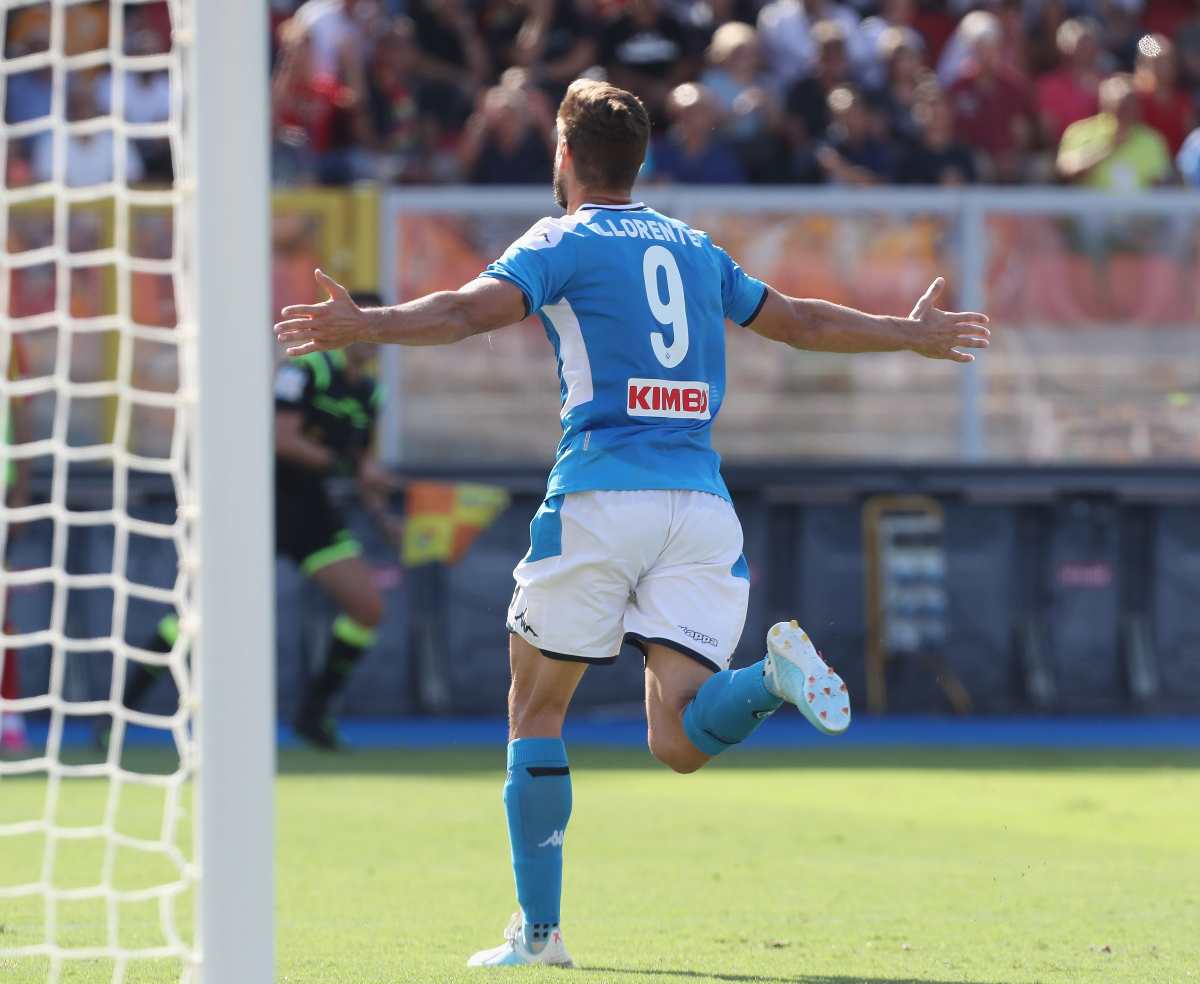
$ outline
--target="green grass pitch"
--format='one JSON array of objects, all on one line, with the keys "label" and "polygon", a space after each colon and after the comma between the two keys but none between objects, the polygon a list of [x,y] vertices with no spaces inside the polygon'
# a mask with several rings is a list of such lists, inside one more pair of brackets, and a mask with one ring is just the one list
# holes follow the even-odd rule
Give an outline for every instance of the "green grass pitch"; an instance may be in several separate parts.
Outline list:
[{"label": "green grass pitch", "polygon": [[[278,980],[290,984],[450,984],[489,977],[616,984],[989,982],[1003,984],[1200,982],[1200,755],[1190,752],[1055,752],[836,748],[733,752],[695,776],[675,776],[652,764],[642,750],[573,750],[575,808],[566,843],[564,937],[581,970],[467,971],[464,960],[475,949],[497,944],[513,905],[502,811],[503,749],[371,751],[335,758],[286,750],[278,784]],[[41,813],[44,785],[33,778],[0,781],[0,823]],[[34,837],[0,839],[0,884],[37,876],[41,855]],[[0,948],[41,940],[40,912],[0,898]],[[56,882],[86,885],[100,864],[100,845],[61,844]],[[60,805],[62,822],[85,822],[103,812],[105,784],[75,780]],[[102,942],[103,910],[81,904],[59,915],[63,943]],[[122,830],[149,832],[159,821],[161,808],[151,796],[132,796],[118,821]],[[154,911],[132,907],[120,920],[122,939],[146,944],[158,938]],[[44,982],[45,962],[0,960],[0,981],[9,984]],[[108,982],[112,967],[101,962],[65,965],[62,982]],[[125,984],[174,981],[170,966],[132,964]],[[162,872],[133,858],[116,862],[123,884],[152,879]],[[153,753],[139,753],[139,765],[163,764]]]}]

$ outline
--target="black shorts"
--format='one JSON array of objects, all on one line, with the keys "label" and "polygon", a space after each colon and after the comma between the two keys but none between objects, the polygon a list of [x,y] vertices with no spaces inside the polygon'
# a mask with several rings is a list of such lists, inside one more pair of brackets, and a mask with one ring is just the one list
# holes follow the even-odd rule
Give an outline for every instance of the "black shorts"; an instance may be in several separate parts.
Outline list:
[{"label": "black shorts", "polygon": [[315,486],[302,490],[285,491],[277,483],[276,490],[276,552],[291,559],[307,577],[335,562],[362,554],[362,547],[345,525],[343,518],[322,487]]}]

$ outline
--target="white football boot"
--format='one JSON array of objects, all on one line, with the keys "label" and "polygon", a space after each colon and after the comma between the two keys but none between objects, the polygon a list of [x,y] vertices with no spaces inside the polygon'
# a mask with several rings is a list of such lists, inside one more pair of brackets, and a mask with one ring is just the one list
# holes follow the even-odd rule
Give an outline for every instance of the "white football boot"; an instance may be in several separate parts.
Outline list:
[{"label": "white football boot", "polygon": [[768,690],[796,706],[808,721],[821,732],[828,735],[839,735],[846,731],[851,721],[850,699],[845,683],[824,661],[805,632],[793,621],[776,623],[768,632],[764,681]]},{"label": "white football boot", "polygon": [[523,915],[519,912],[513,915],[505,931],[505,943],[498,947],[477,952],[468,961],[468,966],[482,967],[499,966],[549,965],[570,968],[575,965],[565,947],[560,929],[556,929],[551,932],[550,938],[542,949],[534,952],[526,948],[523,942]]}]

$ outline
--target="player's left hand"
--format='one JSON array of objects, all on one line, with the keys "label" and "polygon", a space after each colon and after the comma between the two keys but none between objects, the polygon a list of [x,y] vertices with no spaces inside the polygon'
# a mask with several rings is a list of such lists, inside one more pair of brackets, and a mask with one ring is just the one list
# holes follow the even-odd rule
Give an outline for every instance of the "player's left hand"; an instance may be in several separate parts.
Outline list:
[{"label": "player's left hand", "polygon": [[909,345],[911,350],[928,358],[968,363],[974,361],[974,354],[959,351],[960,348],[986,349],[991,341],[987,315],[977,312],[948,312],[936,308],[935,304],[945,285],[945,279],[938,276],[918,301],[908,317],[913,330]]},{"label": "player's left hand", "polygon": [[275,324],[274,329],[277,340],[284,345],[288,356],[297,357],[313,352],[341,349],[355,342],[370,340],[368,315],[356,305],[345,288],[318,268],[315,273],[316,282],[330,295],[327,301],[310,305],[292,305],[284,308],[281,313],[283,320]]}]

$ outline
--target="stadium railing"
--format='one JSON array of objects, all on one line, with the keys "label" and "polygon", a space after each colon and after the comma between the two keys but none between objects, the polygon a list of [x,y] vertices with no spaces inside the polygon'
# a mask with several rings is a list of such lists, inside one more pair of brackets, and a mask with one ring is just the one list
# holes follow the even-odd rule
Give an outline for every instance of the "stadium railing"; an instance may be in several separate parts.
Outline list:
[{"label": "stadium railing", "polygon": [[[993,348],[970,367],[950,367],[898,354],[865,359],[811,354],[781,360],[773,347],[747,332],[729,333],[729,398],[718,427],[718,445],[728,461],[833,459],[1128,463],[1200,460],[1200,363],[1193,359],[1200,306],[1200,196],[1175,190],[1123,195],[1068,189],[773,189],[648,186],[637,192],[648,204],[708,231],[750,271],[790,293],[821,296],[879,311],[904,313],[935,274],[948,277],[947,304],[990,313],[997,327]],[[536,323],[497,334],[448,349],[388,350],[384,366],[392,398],[380,445],[393,461],[537,462],[548,459],[555,443],[554,385],[529,385],[549,372],[553,359]],[[380,287],[395,301],[466,282],[540,216],[555,211],[546,190],[524,188],[397,189],[384,194],[380,227]]]}]

